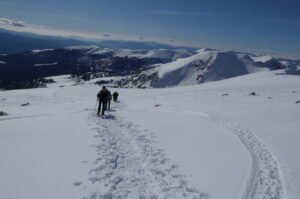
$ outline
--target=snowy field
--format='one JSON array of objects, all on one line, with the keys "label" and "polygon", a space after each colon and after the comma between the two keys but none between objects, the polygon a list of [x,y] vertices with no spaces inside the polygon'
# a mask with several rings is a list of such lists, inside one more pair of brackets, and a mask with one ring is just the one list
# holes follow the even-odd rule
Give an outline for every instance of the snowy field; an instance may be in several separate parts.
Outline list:
[{"label": "snowy field", "polygon": [[96,95],[100,87],[87,83],[76,85],[64,76],[56,78],[57,83],[49,85],[48,88],[8,91],[0,91],[0,111],[6,112],[8,116],[0,116],[0,198],[11,199],[33,199],[132,198],[159,199],[163,198],[178,199],[185,198],[216,199],[300,199],[300,160],[297,154],[300,150],[300,103],[296,103],[300,98],[300,76],[285,75],[283,71],[257,73],[221,81],[194,86],[160,89],[118,89],[121,102],[112,104],[112,109],[108,115],[102,118],[96,116]]}]

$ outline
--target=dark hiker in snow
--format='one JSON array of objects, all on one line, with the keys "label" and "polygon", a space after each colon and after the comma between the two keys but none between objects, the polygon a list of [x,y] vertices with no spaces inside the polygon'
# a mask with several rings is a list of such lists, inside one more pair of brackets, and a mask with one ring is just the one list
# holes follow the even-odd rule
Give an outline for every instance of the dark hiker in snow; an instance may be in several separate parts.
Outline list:
[{"label": "dark hiker in snow", "polygon": [[119,96],[118,92],[114,92],[113,95],[113,101],[116,102],[118,98],[118,94]]},{"label": "dark hiker in snow", "polygon": [[110,95],[111,95],[107,88],[104,85],[97,95],[97,100],[98,98],[99,104],[97,114],[98,115],[100,115],[101,107],[102,105],[102,115],[104,115],[104,113],[107,108],[107,104],[109,100]]}]

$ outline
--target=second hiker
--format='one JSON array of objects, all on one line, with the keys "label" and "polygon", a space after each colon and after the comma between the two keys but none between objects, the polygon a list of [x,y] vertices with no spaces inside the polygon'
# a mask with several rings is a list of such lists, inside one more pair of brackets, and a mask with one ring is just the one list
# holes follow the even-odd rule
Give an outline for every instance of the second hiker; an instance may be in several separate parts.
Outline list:
[{"label": "second hiker", "polygon": [[113,95],[113,101],[116,102],[117,102],[118,96],[119,96],[118,92],[114,92]]}]

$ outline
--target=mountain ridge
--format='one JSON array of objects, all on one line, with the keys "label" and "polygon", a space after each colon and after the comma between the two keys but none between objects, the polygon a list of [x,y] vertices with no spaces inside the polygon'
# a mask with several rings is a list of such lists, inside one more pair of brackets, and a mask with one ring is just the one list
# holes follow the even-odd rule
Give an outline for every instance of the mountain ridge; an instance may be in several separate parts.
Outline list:
[{"label": "mountain ridge", "polygon": [[[244,53],[232,51],[222,51],[211,49],[200,49],[196,51],[189,51],[185,49],[177,49],[173,50],[167,49],[138,50],[110,48],[94,45],[76,45],[55,49],[37,49],[21,53],[14,54],[0,55],[0,88],[4,89],[27,88],[43,86],[48,82],[44,78],[49,76],[68,75],[84,80],[96,79],[99,84],[109,84],[115,87],[124,87],[153,88],[193,85],[212,81],[216,81],[256,72],[270,70],[285,69],[287,74],[292,74],[299,75],[300,60],[294,60],[275,58],[271,56],[258,56],[248,53]],[[118,75],[120,78],[107,81],[107,77],[113,77]],[[38,85],[37,82],[43,82]]]},{"label": "mountain ridge", "polygon": [[257,72],[269,70],[286,69],[287,74],[300,74],[299,70],[300,62],[299,60],[292,60],[280,59],[269,57],[269,59],[263,59],[263,57],[250,54],[242,53],[231,51],[221,51],[206,49],[202,50],[198,50],[197,53],[189,57],[176,60],[172,62],[158,65],[131,78],[123,80],[122,81],[123,86],[128,87],[140,87],[144,88],[151,87],[156,88],[178,86],[193,85],[211,81],[216,81]]}]

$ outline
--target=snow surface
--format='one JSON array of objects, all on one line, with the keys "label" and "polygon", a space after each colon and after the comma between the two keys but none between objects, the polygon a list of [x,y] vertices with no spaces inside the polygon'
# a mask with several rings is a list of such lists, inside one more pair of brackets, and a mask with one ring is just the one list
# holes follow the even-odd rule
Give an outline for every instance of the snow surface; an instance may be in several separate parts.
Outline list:
[{"label": "snow surface", "polygon": [[33,52],[31,53],[38,53],[50,51],[53,51],[55,49],[36,49],[31,51]]},{"label": "snow surface", "polygon": [[251,56],[252,59],[256,62],[264,62],[262,63],[269,61],[273,59],[272,56],[268,55],[263,55],[265,56]]},{"label": "snow surface", "polygon": [[48,66],[57,65],[57,62],[55,62],[53,63],[39,64],[35,64],[33,65],[37,67],[42,66]]},{"label": "snow surface", "polygon": [[87,50],[93,49],[97,49],[101,48],[95,45],[74,45],[76,46],[71,46],[65,47],[65,49],[72,50]]},{"label": "snow surface", "polygon": [[184,58],[192,55],[192,53],[191,53],[186,50],[171,50],[163,49],[145,50],[134,50],[124,49],[120,49],[115,52],[115,56],[122,57],[128,57],[147,58],[161,58],[159,59],[171,58],[172,60],[176,60],[180,58]]},{"label": "snow surface", "polygon": [[[274,66],[273,62],[263,65],[259,62],[254,61],[252,57],[248,54],[239,53],[231,51],[220,51],[208,49],[201,49],[195,54],[185,58],[181,58],[165,64],[158,65],[146,71],[142,71],[138,76],[139,81],[137,81],[140,87],[152,87],[156,88],[180,86],[195,85],[200,83],[221,80],[257,72],[272,70]],[[133,87],[137,85],[132,86],[130,81],[126,87]],[[279,67],[277,60],[271,60],[276,62],[276,67]]]},{"label": "snow surface", "polygon": [[[288,75],[283,71],[273,71],[253,74],[216,82],[193,86],[163,89],[118,89],[121,102],[112,104],[112,110],[106,117],[95,117],[96,94],[100,87],[87,83],[75,85],[68,76],[54,77],[55,82],[47,88],[7,91],[0,92],[0,109],[9,115],[0,117],[0,198],[12,199],[65,198],[151,198],[252,199],[256,198],[275,199],[295,199],[300,197],[300,161],[297,155],[300,149],[300,127],[299,123],[300,109],[296,101],[300,100],[299,77],[294,75]],[[28,101],[30,106],[19,106]],[[248,94],[255,91],[255,95]]]},{"label": "snow surface", "polygon": [[[159,69],[159,78],[163,78],[173,72],[177,72],[180,69],[181,74],[183,70],[192,70],[190,69],[186,69],[187,67],[192,68],[193,66],[194,71],[198,71],[195,65],[195,62],[200,61],[206,61],[206,65],[207,65],[213,69],[207,72],[213,74],[210,76],[225,75],[230,76],[235,74],[231,73],[239,73],[244,74],[266,70],[267,69],[262,69],[257,67],[250,59],[247,63],[245,59],[243,59],[245,55],[237,55],[233,52],[227,51],[223,51],[225,52],[219,51],[204,50],[202,51],[198,51],[198,53],[190,57],[186,58],[180,59],[176,61],[162,65]],[[213,79],[213,77],[210,77],[206,79]],[[224,74],[225,72],[230,74]],[[221,77],[215,77],[218,78],[223,78]],[[169,75],[172,76],[174,75]]]},{"label": "snow surface", "polygon": [[111,48],[99,48],[95,50],[92,54],[97,55],[99,55],[109,53],[113,51]]}]

